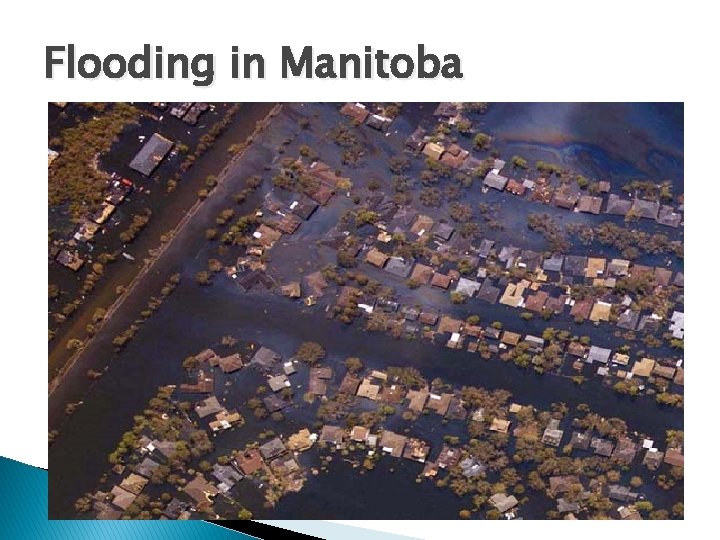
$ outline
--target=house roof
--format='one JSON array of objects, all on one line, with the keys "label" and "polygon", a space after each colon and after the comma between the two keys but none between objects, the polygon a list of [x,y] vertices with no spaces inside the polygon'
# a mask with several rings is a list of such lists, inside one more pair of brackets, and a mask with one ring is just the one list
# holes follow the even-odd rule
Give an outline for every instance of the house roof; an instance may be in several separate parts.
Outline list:
[{"label": "house roof", "polygon": [[502,433],[507,433],[509,429],[511,422],[507,420],[498,418],[494,418],[491,423],[490,430]]},{"label": "house roof", "polygon": [[585,274],[585,278],[596,278],[600,276],[605,272],[605,268],[606,262],[604,258],[595,258],[591,257],[587,259],[587,264]]},{"label": "house roof", "polygon": [[383,430],[380,440],[380,445],[384,451],[395,457],[401,457],[407,440],[407,437],[388,430]]},{"label": "house roof", "polygon": [[400,257],[391,257],[386,264],[384,270],[389,273],[397,276],[403,278],[407,278],[411,272],[414,262],[413,260],[406,260]]},{"label": "house roof", "polygon": [[565,257],[564,266],[564,270],[566,274],[573,276],[584,276],[587,267],[588,259],[586,256],[581,256],[569,255]]},{"label": "house roof", "polygon": [[543,261],[543,269],[547,271],[558,272],[562,271],[562,267],[564,260],[564,255],[559,255],[555,254],[548,258]]},{"label": "house roof", "polygon": [[637,326],[640,317],[640,313],[630,310],[632,309],[628,309],[621,313],[618,317],[617,326],[629,330],[635,330]]},{"label": "house roof", "polygon": [[633,203],[631,208],[639,217],[649,219],[657,219],[659,211],[660,206],[659,202],[655,201],[649,201],[640,199],[636,199]]},{"label": "house roof", "polygon": [[365,107],[365,106],[359,103],[346,103],[340,110],[340,114],[349,117],[356,122],[360,124],[364,123],[370,114],[370,113]]},{"label": "house roof", "polygon": [[264,459],[272,459],[281,454],[285,451],[285,446],[281,439],[276,437],[271,440],[265,443],[259,447],[259,451]]},{"label": "house roof", "polygon": [[219,491],[216,486],[207,481],[202,474],[197,474],[195,478],[186,484],[183,490],[186,494],[198,503],[208,503],[213,496],[217,495]]},{"label": "house roof", "polygon": [[403,458],[424,463],[430,451],[430,446],[425,442],[419,439],[408,437],[402,455]]},{"label": "house roof", "polygon": [[139,172],[145,176],[150,176],[155,169],[162,161],[173,146],[173,142],[158,133],[154,133],[132,160],[129,167]]},{"label": "house roof", "polygon": [[600,214],[603,200],[601,197],[597,197],[584,195],[579,198],[577,207],[578,211],[586,213],[596,214]]},{"label": "house roof", "polygon": [[485,279],[477,294],[477,298],[484,301],[492,304],[496,303],[501,292],[499,288],[493,285],[492,281],[489,279]]},{"label": "house roof", "polygon": [[610,194],[608,197],[608,201],[605,213],[609,214],[625,216],[631,208],[633,203],[631,200],[621,199],[618,195],[614,194]]},{"label": "house roof", "polygon": [[452,226],[446,223],[436,223],[432,230],[433,235],[437,238],[444,241],[449,241],[455,230]]},{"label": "house roof", "polygon": [[675,211],[675,209],[671,206],[666,205],[662,205],[659,209],[657,220],[659,224],[676,228],[679,227],[682,222],[683,218],[683,214]]},{"label": "house roof", "polygon": [[450,276],[436,272],[435,272],[432,278],[431,282],[431,286],[438,287],[438,288],[447,289],[451,282]]},{"label": "house roof", "polygon": [[196,413],[201,419],[224,410],[224,408],[219,402],[216,396],[212,395],[198,403],[195,408]]},{"label": "house roof", "polygon": [[447,412],[451,401],[453,397],[453,394],[447,393],[440,394],[440,395],[431,393],[426,403],[426,407],[431,410],[432,410],[441,416],[444,416]]},{"label": "house roof", "polygon": [[529,295],[525,302],[525,308],[530,311],[538,313],[542,312],[549,295],[547,292],[541,290],[533,294]]},{"label": "house roof", "polygon": [[234,353],[234,354],[224,357],[218,359],[218,364],[221,369],[224,373],[231,373],[238,370],[243,367],[243,361],[241,355],[238,353]]},{"label": "house roof", "polygon": [[497,510],[503,513],[507,512],[518,504],[518,500],[513,495],[509,495],[502,493],[496,493],[495,495],[491,496],[488,500]]},{"label": "house roof", "polygon": [[428,235],[434,224],[434,219],[428,215],[419,214],[409,231],[419,236]]},{"label": "house roof", "polygon": [[410,276],[411,280],[417,283],[423,284],[427,284],[432,278],[435,270],[431,267],[417,262]]},{"label": "house roof", "polygon": [[343,440],[345,434],[345,430],[340,426],[328,425],[324,425],[321,430],[319,438],[319,442],[329,443],[336,444],[341,444]]},{"label": "house roof", "polygon": [[442,333],[457,333],[461,330],[463,322],[460,320],[447,315],[443,315],[440,319],[438,331]]},{"label": "house roof", "polygon": [[593,306],[589,316],[589,319],[594,322],[601,321],[609,321],[612,307],[612,305],[606,302],[600,301],[598,300]]},{"label": "house roof", "polygon": [[483,182],[484,185],[500,191],[504,190],[508,181],[508,178],[492,171],[490,171],[486,176]]},{"label": "house roof", "polygon": [[273,392],[280,392],[283,388],[290,387],[291,385],[286,375],[285,374],[281,374],[268,378],[268,385]]},{"label": "house roof", "polygon": [[373,383],[370,378],[365,377],[359,385],[356,396],[366,398],[372,400],[377,400],[379,395],[380,387],[379,385]]},{"label": "house roof", "polygon": [[434,142],[427,142],[422,149],[422,153],[433,159],[437,160],[441,159],[442,155],[445,151],[444,145]]},{"label": "house roof", "polygon": [[273,350],[263,346],[258,349],[251,360],[250,365],[254,365],[266,369],[271,369],[281,360],[281,356]]},{"label": "house roof", "polygon": [[640,360],[635,362],[632,368],[633,375],[640,377],[648,377],[651,375],[656,363],[655,360],[648,358],[644,358]]},{"label": "house roof", "polygon": [[611,349],[603,348],[594,345],[590,347],[587,358],[588,362],[596,362],[606,364],[609,362],[610,356],[612,352]]},{"label": "house roof", "polygon": [[418,413],[422,412],[423,408],[424,408],[429,396],[429,392],[426,390],[409,390],[407,394],[406,393],[406,398],[409,402],[408,409],[414,412]]},{"label": "house roof", "polygon": [[235,461],[240,469],[245,475],[249,475],[258,470],[263,469],[264,463],[260,451],[256,449],[250,449],[235,456]]},{"label": "house roof", "polygon": [[480,290],[481,284],[476,281],[461,277],[458,281],[455,291],[463,294],[468,297],[472,297],[476,292]]}]

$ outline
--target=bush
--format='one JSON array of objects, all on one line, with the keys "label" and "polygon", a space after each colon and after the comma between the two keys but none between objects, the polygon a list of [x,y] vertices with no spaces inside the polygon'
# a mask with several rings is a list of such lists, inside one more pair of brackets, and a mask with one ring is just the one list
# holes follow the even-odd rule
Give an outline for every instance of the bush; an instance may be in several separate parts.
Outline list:
[{"label": "bush", "polygon": [[484,133],[479,133],[474,136],[473,143],[476,148],[480,150],[484,150],[488,148],[491,140],[490,136]]}]

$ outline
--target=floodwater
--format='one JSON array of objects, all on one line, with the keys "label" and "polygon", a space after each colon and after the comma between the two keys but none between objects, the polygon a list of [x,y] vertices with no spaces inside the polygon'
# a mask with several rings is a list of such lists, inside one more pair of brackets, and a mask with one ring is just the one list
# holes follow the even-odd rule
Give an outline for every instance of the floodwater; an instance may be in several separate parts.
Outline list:
[{"label": "floodwater", "polygon": [[[620,416],[634,429],[662,441],[666,429],[683,427],[683,411],[659,407],[651,398],[630,399],[616,395],[594,378],[579,387],[566,378],[539,375],[496,360],[485,361],[474,355],[414,341],[401,341],[360,331],[357,324],[349,327],[327,319],[319,308],[304,309],[286,299],[266,292],[245,293],[220,274],[211,287],[198,287],[192,278],[217,253],[203,236],[221,209],[232,206],[231,196],[242,188],[244,179],[253,174],[271,175],[264,167],[276,159],[276,151],[290,133],[297,134],[286,155],[292,155],[296,145],[314,143],[324,161],[339,167],[333,153],[324,152],[318,140],[339,120],[334,105],[289,105],[230,170],[227,180],[215,191],[87,350],[49,401],[50,429],[60,429],[60,435],[49,451],[50,517],[76,518],[72,506],[78,496],[95,489],[98,477],[107,470],[106,457],[159,385],[182,383],[188,377],[180,365],[183,358],[211,345],[217,347],[223,335],[261,343],[289,357],[304,340],[320,340],[329,352],[326,364],[335,367],[335,381],[342,379],[341,361],[348,356],[360,356],[368,367],[414,366],[429,380],[438,377],[456,386],[471,385],[511,390],[514,401],[544,408],[559,400],[572,407],[584,402],[603,416]],[[593,105],[559,106],[553,123],[552,105],[502,105],[492,105],[487,115],[479,119],[482,129],[504,141],[496,145],[510,156],[522,145],[529,162],[542,152],[571,159],[570,147],[593,148],[593,163],[618,183],[652,174],[649,164],[666,161],[682,168],[682,106],[607,105],[614,114],[596,112]],[[467,504],[448,491],[414,483],[422,465],[383,458],[379,470],[357,477],[358,472],[336,457],[330,474],[311,475],[300,494],[288,496],[272,511],[253,507],[258,495],[246,484],[239,486],[240,496],[259,518],[426,518],[425,506],[437,507],[437,517],[453,518]],[[433,104],[407,105],[393,127],[398,133],[383,139],[373,132],[365,136],[371,149],[360,170],[346,170],[356,184],[388,176],[385,156],[400,149],[406,136],[435,109]],[[265,428],[288,433],[315,422],[313,408],[287,409],[285,423],[250,418],[234,439],[218,438],[216,456],[243,445]],[[180,271],[183,281],[119,356],[113,353],[111,342],[114,336],[126,328],[170,274]],[[453,308],[447,306],[447,296],[422,288],[412,292],[416,301],[458,314],[479,313],[483,321],[500,320],[510,329],[521,324],[516,310],[479,303]],[[263,378],[248,369],[232,375],[216,379],[217,394],[229,406],[239,406],[251,396]],[[515,226],[499,233],[531,249],[543,241],[523,227],[527,211],[556,211],[507,196],[501,200],[504,221],[527,207]],[[304,247],[293,240],[284,252],[276,245],[270,264],[271,273],[322,255],[317,246]],[[299,231],[310,238],[351,202],[343,200],[319,211]],[[441,426],[439,419],[423,417],[412,430],[431,441],[436,452],[443,434],[459,426]],[[582,325],[575,332],[611,346],[619,344],[610,327]],[[637,146],[616,143],[617,131],[631,119],[635,135],[622,132],[622,139],[638,139]],[[551,140],[541,140],[536,125],[545,122],[554,127]],[[260,191],[237,210],[236,215],[253,210],[260,202]],[[682,192],[682,176],[670,167],[663,177],[674,180],[677,194]],[[84,374],[90,368],[100,370],[109,367],[102,379],[89,383]],[[72,417],[66,418],[63,411],[66,402],[85,401]],[[312,130],[301,131],[295,124],[300,115],[312,119]],[[541,517],[547,508],[526,508],[525,517]],[[532,320],[524,330],[529,333],[545,324]],[[305,374],[293,375],[293,384],[306,383]],[[588,127],[587,117],[608,126]],[[641,159],[635,152],[647,147]],[[396,469],[383,475],[383,467]]]}]

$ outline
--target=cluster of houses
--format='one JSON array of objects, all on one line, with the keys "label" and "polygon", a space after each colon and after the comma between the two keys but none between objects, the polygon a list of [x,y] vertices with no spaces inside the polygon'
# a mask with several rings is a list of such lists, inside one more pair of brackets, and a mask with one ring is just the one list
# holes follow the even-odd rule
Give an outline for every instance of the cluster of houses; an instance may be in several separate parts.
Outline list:
[{"label": "cluster of houses", "polygon": [[[360,255],[365,263],[405,280],[413,286],[428,286],[461,294],[467,299],[475,298],[490,304],[500,304],[540,314],[560,315],[567,313],[578,321],[614,322],[624,330],[656,330],[663,318],[655,313],[641,314],[632,297],[615,291],[618,282],[626,278],[637,280],[645,279],[655,288],[684,287],[684,274],[662,267],[652,267],[633,263],[625,259],[556,254],[549,256],[530,250],[509,246],[496,246],[494,241],[485,238],[478,243],[470,243],[461,238],[456,245],[448,242],[455,232],[447,223],[435,223],[432,218],[410,211],[411,219],[404,218],[409,227],[392,221],[387,224],[379,223],[376,237],[366,242]],[[449,253],[453,248],[462,253],[454,257],[465,269],[464,275],[449,263],[433,264],[434,257],[422,262],[393,255],[394,247],[391,233],[401,232],[405,238],[432,237],[437,246],[437,255]],[[681,313],[675,313],[669,324],[674,337],[682,339],[684,335],[684,322]],[[593,288],[593,294],[573,298],[572,288],[576,285],[585,285]],[[513,279],[511,273],[515,270],[522,271],[523,279]]]},{"label": "cluster of houses", "polygon": [[98,210],[81,218],[74,232],[64,248],[59,250],[55,255],[55,260],[62,265],[74,271],[78,271],[86,261],[77,249],[72,249],[80,243],[91,243],[100,230],[117,208],[128,196],[132,192],[134,185],[131,181],[112,172],[109,179],[104,199]]},{"label": "cluster of houses", "polygon": [[[602,213],[612,215],[627,216],[631,215],[637,218],[654,220],[661,225],[677,228],[683,223],[683,204],[677,208],[656,201],[639,198],[624,198],[616,194],[609,193],[611,187],[608,181],[597,181],[597,190],[592,195],[585,191],[576,183],[568,183],[554,186],[549,178],[542,177],[532,180],[528,178],[516,179],[503,172],[506,162],[495,158],[492,167],[483,179],[483,190],[491,189],[512,194],[521,197],[530,192],[532,200],[572,211],[598,215]],[[448,144],[428,136],[423,128],[418,127],[405,142],[405,149],[415,153],[421,153],[431,159],[458,170],[468,172],[474,171],[483,165],[483,161],[471,155],[469,151],[462,148],[456,143]],[[441,103],[435,112],[435,116],[447,121],[452,125],[462,118],[462,104]]]},{"label": "cluster of houses", "polygon": [[360,125],[364,124],[372,128],[382,132],[386,132],[391,124],[393,119],[382,114],[381,112],[373,113],[363,103],[346,103],[340,110],[340,114],[349,118],[356,124]]},{"label": "cluster of houses", "polygon": [[[281,190],[273,190],[266,195],[262,210],[257,211],[257,217],[262,217],[262,222],[252,234],[253,243],[246,248],[245,256],[239,258],[235,267],[228,268],[228,274],[243,290],[247,291],[260,284],[269,289],[275,285],[274,280],[265,273],[266,267],[262,259],[263,254],[285,235],[292,235],[300,228],[302,224],[310,219],[319,207],[327,204],[336,192],[346,188],[351,183],[348,178],[340,176],[324,162],[317,160],[307,163],[299,159],[282,168],[280,174],[295,182],[303,177],[309,180],[300,192]],[[300,283],[294,282],[283,286],[282,294],[297,299],[302,295]],[[318,295],[309,295],[308,304],[312,305]]]},{"label": "cluster of houses", "polygon": [[610,183],[606,181],[597,182],[599,195],[591,195],[584,192],[577,183],[568,183],[553,187],[549,179],[541,177],[535,180],[525,179],[520,181],[501,174],[506,162],[495,158],[493,169],[488,172],[483,181],[484,189],[493,189],[501,192],[506,191],[517,196],[523,196],[528,192],[532,192],[532,199],[570,211],[599,215],[603,213],[625,217],[631,215],[638,218],[654,220],[661,225],[677,228],[683,223],[683,205],[677,208],[654,201],[638,198],[624,198],[616,194],[609,193]]},{"label": "cluster of houses", "polygon": [[[161,479],[165,474],[162,468],[167,468],[169,463],[176,456],[180,446],[177,440],[151,438],[143,433],[136,444],[132,465],[116,464],[112,469],[112,487],[107,491],[97,491],[93,497],[93,509],[97,512],[96,519],[120,519],[123,514],[152,481],[157,474]],[[182,498],[175,497],[168,503],[159,519],[189,519],[193,510],[201,511],[209,505],[212,498],[221,491],[222,484],[216,485],[206,480],[203,474],[198,473],[187,482],[182,490],[186,497]],[[180,429],[182,436],[187,436],[196,429],[188,419],[182,419]],[[216,463],[211,475],[223,477],[224,468]]]},{"label": "cluster of houses", "polygon": [[[382,428],[375,430],[362,425],[344,426],[325,423],[316,434],[305,428],[287,437],[279,436],[233,453],[231,459],[215,463],[205,472],[195,472],[164,507],[160,519],[189,519],[196,512],[210,512],[215,497],[229,493],[245,476],[260,484],[267,482],[281,493],[302,490],[307,472],[297,459],[299,453],[309,450],[315,443],[336,449],[357,448],[372,458],[377,453],[424,464],[420,477],[433,478],[448,470],[472,480],[488,471],[488,466],[468,448],[445,442],[435,455],[428,441]],[[621,466],[630,466],[638,458],[649,471],[656,471],[662,466],[684,468],[684,457],[681,445],[660,450],[648,437],[635,440],[625,435],[615,438],[600,435],[577,419],[564,428],[556,417],[541,426],[535,421],[524,420],[521,414],[526,406],[514,403],[489,413],[482,408],[473,409],[463,400],[460,392],[448,389],[436,392],[430,387],[408,389],[385,371],[367,370],[364,374],[347,371],[337,389],[337,393],[408,410],[415,414],[427,412],[443,419],[483,423],[489,431],[539,441],[550,448],[569,446],[572,452],[606,458]],[[119,519],[153,479],[161,466],[166,466],[179,450],[178,441],[153,438],[141,433],[130,465],[118,464],[113,467],[113,483],[108,491],[98,491],[93,495],[92,504],[97,519]],[[591,478],[586,487],[577,475],[549,476],[546,494],[556,500],[557,512],[572,520],[584,511],[584,502],[594,493],[600,493],[616,503],[611,515],[619,519],[641,519],[633,504],[644,496],[624,485],[603,483]],[[205,365],[232,374],[244,365],[239,353],[220,357],[210,348],[195,355],[200,364],[197,384],[180,385],[180,392],[211,394],[194,405],[195,416],[213,432],[222,432],[243,420],[238,411],[228,411],[214,395],[213,381]],[[283,362],[281,355],[267,347],[258,346],[247,363],[267,375],[272,395],[262,399],[270,411],[276,402],[290,402],[277,394],[290,385],[287,378],[296,373],[293,360]],[[318,366],[309,369],[308,389],[314,396],[326,396],[335,378],[331,367]],[[508,519],[517,517],[519,502],[513,494],[496,493],[489,500],[489,504]],[[183,417],[178,427],[182,441],[197,429],[191,419]],[[610,353],[591,347],[588,357],[606,359]]]},{"label": "cluster of houses", "polygon": [[201,102],[181,102],[169,104],[164,102],[153,102],[152,105],[159,110],[164,111],[170,108],[169,113],[175,117],[190,125],[196,125],[201,115],[212,107],[209,103]]}]

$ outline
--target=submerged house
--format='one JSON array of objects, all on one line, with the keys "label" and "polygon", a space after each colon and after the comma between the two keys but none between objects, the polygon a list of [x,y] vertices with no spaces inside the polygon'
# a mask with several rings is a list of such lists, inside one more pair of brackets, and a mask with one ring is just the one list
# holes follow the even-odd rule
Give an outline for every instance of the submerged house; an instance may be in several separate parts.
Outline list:
[{"label": "submerged house", "polygon": [[154,133],[132,160],[129,166],[144,176],[149,177],[162,161],[172,148],[173,142],[157,133]]}]

